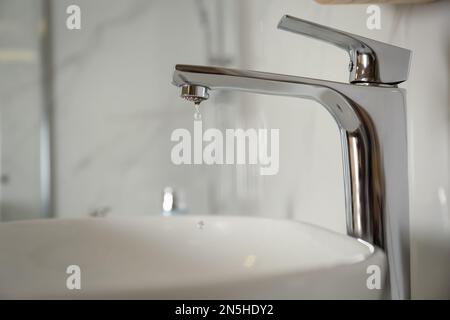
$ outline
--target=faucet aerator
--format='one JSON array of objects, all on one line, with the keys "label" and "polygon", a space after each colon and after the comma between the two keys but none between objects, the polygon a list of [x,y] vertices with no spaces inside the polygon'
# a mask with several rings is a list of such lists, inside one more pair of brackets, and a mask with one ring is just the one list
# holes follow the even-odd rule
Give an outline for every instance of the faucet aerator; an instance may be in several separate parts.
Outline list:
[{"label": "faucet aerator", "polygon": [[188,101],[193,102],[197,105],[201,103],[203,101],[208,99],[209,97],[208,88],[203,86],[195,85],[184,85],[182,86],[181,87],[181,93],[180,97],[181,97]]}]

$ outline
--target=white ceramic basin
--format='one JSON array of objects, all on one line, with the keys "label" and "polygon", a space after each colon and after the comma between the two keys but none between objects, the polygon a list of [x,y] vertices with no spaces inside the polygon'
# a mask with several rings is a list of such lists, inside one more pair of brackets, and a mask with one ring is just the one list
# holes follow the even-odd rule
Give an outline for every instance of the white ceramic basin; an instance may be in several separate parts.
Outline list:
[{"label": "white ceramic basin", "polygon": [[[181,299],[202,298],[216,299],[229,298],[295,299],[310,298],[347,298],[370,299],[383,297],[383,290],[367,288],[367,267],[371,265],[379,266],[384,280],[386,267],[385,255],[382,251],[358,240],[299,222],[258,218],[202,216],[170,217],[61,219],[0,223],[0,298],[6,299],[25,298],[60,298],[64,299],[95,298]],[[79,265],[81,273],[80,277],[81,289],[68,289],[65,284],[69,276],[66,272],[69,265]]]}]

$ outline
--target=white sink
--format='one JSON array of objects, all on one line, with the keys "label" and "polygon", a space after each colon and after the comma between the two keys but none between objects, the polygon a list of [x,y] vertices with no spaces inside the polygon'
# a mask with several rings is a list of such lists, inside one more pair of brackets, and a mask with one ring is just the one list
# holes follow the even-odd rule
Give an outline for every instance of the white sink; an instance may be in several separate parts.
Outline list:
[{"label": "white sink", "polygon": [[[109,218],[61,219],[0,223],[0,299],[26,298],[39,299],[60,298],[65,299],[96,298],[178,299],[208,298],[213,299],[241,298],[282,299],[337,298],[377,299],[383,297],[383,289],[367,289],[368,265],[379,266],[383,285],[386,274],[386,259],[383,251],[364,242],[317,227],[295,221],[239,217],[195,216],[158,217],[139,218]],[[79,265],[81,273],[80,277],[81,289],[70,290],[66,287],[67,269],[69,265]]]}]

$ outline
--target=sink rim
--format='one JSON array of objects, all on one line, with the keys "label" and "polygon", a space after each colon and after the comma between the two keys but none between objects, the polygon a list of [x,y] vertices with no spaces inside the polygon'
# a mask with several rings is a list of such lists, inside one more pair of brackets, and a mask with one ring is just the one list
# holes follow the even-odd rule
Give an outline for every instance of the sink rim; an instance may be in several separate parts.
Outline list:
[{"label": "sink rim", "polygon": [[[177,221],[178,223],[191,222],[202,220],[208,225],[213,221],[219,222],[224,221],[228,223],[233,222],[242,221],[246,223],[258,222],[266,225],[277,224],[298,227],[304,230],[308,229],[316,230],[332,237],[337,237],[342,240],[353,244],[358,243],[359,250],[357,254],[361,255],[364,247],[364,254],[357,260],[349,262],[339,262],[332,265],[321,266],[310,269],[304,268],[300,265],[294,270],[279,272],[274,266],[274,272],[270,273],[259,272],[249,276],[241,273],[237,276],[218,278],[213,281],[207,279],[203,282],[188,284],[189,288],[203,288],[220,286],[222,285],[227,286],[260,283],[270,283],[287,279],[294,277],[298,278],[333,272],[341,268],[346,268],[355,267],[359,264],[364,264],[374,260],[380,259],[380,255],[384,256],[384,252],[378,248],[358,239],[308,223],[300,221],[287,219],[247,216],[191,215],[177,216],[110,216],[102,218],[95,217],[73,218],[41,219],[18,221],[13,221],[0,223],[0,239],[4,229],[13,226],[24,226],[33,227],[37,224],[41,224],[53,227],[60,225],[70,226],[72,223],[76,223],[83,227],[88,225],[92,227],[92,222],[98,225],[108,225],[108,222],[122,227],[124,222],[134,224],[140,221],[144,221],[155,224],[155,221]],[[169,291],[185,290],[186,286],[182,284],[178,286],[166,286],[158,288],[153,287],[147,290],[163,290]],[[93,290],[87,294],[97,295],[102,293],[101,287],[97,293]],[[137,288],[133,287],[131,291],[145,290],[145,288]]]}]

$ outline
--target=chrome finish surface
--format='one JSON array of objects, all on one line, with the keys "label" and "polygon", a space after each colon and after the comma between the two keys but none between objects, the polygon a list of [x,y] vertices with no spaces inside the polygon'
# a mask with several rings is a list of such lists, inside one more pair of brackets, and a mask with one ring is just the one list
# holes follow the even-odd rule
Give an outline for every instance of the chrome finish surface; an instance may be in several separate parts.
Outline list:
[{"label": "chrome finish surface", "polygon": [[327,42],[347,51],[350,57],[349,69],[350,73],[349,79],[350,83],[359,83],[357,82],[370,83],[387,84],[394,85],[406,81],[408,76],[411,56],[411,52],[409,50],[359,36],[307,21],[286,15],[284,15],[278,24],[278,28],[284,30],[303,35]]},{"label": "chrome finish surface", "polygon": [[[173,77],[173,84],[181,88],[198,86],[214,90],[233,90],[272,95],[297,97],[314,100],[326,108],[336,121],[340,131],[343,159],[347,233],[351,236],[365,240],[386,250],[388,257],[390,272],[390,294],[393,299],[408,299],[410,294],[409,279],[409,230],[406,122],[404,90],[389,86],[363,86],[292,76],[252,71],[229,69],[217,67],[185,65],[176,65]],[[337,42],[350,41],[345,37],[339,38],[337,33],[332,38]],[[318,34],[322,37],[327,37],[327,32]],[[283,23],[284,28],[290,26]]]},{"label": "chrome finish surface", "polygon": [[[371,167],[379,163],[379,151],[377,147],[376,135],[369,117],[365,116],[365,111],[354,102],[332,88],[333,83],[325,81],[305,78],[260,72],[201,66],[177,65],[173,78],[174,84],[184,89],[188,83],[192,87],[207,87],[211,90],[223,89],[245,91],[267,94],[297,97],[315,100],[324,106],[335,119],[340,129],[344,160],[344,171],[349,178],[344,179],[346,198],[347,230],[349,235],[356,237],[383,247],[382,230],[381,225],[373,226],[373,220],[381,221],[381,202],[382,179],[379,174],[372,174]],[[371,220],[371,215],[377,218]]]},{"label": "chrome finish surface", "polygon": [[194,104],[199,104],[203,101],[208,99],[209,97],[208,90],[206,87],[194,85],[183,85],[181,88],[181,95],[179,96],[189,101],[196,103]]}]

